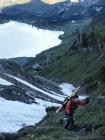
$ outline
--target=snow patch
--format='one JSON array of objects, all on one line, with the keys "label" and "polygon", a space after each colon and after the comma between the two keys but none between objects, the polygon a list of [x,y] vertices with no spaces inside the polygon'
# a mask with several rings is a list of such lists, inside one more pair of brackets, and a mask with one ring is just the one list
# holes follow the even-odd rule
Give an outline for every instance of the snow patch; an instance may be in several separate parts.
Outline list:
[{"label": "snow patch", "polygon": [[63,83],[58,86],[60,87],[62,92],[66,95],[68,96],[71,95],[72,91],[74,88],[74,86],[70,84],[66,83]]},{"label": "snow patch", "polygon": [[0,84],[3,85],[10,86],[8,85],[13,85],[13,84],[1,78],[0,79]]},{"label": "snow patch", "polygon": [[[73,85],[66,83],[61,83],[63,84],[60,84],[59,88],[60,86],[61,90],[65,95],[70,96],[72,92],[73,89],[75,89]],[[88,97],[87,95],[79,95],[79,100],[82,100]]]},{"label": "snow patch", "polygon": [[35,90],[40,92],[51,97],[60,101],[63,101],[64,99],[63,95],[62,97],[61,97],[47,92],[29,83],[28,82],[21,79],[17,77],[13,76],[9,74],[5,74],[8,75],[10,77],[11,77],[24,84],[28,86],[33,89],[35,89]]},{"label": "snow patch", "polygon": [[102,7],[96,7],[96,11],[98,12],[102,10],[104,8]]},{"label": "snow patch", "polygon": [[37,123],[42,120],[42,118],[46,115],[45,108],[48,106],[58,106],[58,104],[45,101],[40,100],[42,99],[37,99],[35,100],[41,104],[27,104],[16,101],[9,101],[4,99],[0,97],[0,122],[1,120],[0,125],[0,132],[15,132],[24,126],[23,125],[23,124],[28,125],[35,125],[33,124]]},{"label": "snow patch", "polygon": [[80,95],[79,98],[79,100],[83,100],[89,96],[83,95],[85,96],[82,96]]},{"label": "snow patch", "polygon": [[65,98],[66,96],[67,95],[57,94],[56,92],[49,90],[46,88],[44,88],[45,90],[57,96]]}]

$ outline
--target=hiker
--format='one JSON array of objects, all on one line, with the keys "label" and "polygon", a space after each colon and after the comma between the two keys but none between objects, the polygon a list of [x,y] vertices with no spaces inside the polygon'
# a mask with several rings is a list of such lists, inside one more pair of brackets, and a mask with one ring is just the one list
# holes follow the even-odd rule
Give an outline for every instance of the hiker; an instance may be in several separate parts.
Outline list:
[{"label": "hiker", "polygon": [[88,104],[89,102],[89,97],[86,98],[82,100],[79,100],[79,99],[78,95],[76,95],[70,98],[68,96],[66,99],[67,101],[64,106],[65,116],[65,121],[64,128],[67,129],[73,129],[74,127],[74,117],[75,111],[78,107],[80,104],[80,106],[84,106]]}]

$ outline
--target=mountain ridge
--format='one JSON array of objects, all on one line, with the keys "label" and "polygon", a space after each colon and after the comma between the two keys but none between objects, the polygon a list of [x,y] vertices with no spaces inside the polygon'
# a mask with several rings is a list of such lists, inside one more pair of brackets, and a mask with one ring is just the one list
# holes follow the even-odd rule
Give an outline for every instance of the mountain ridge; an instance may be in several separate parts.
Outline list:
[{"label": "mountain ridge", "polygon": [[[30,2],[30,3],[22,5],[17,5],[10,7],[5,8],[1,11],[0,16],[2,20],[1,19],[2,23],[4,19],[5,22],[6,18],[8,20],[16,20],[22,22],[24,22],[30,24],[34,26],[37,26],[41,28],[47,27],[45,28],[49,27],[48,26],[62,22],[73,20],[76,20],[84,18],[87,13],[88,18],[89,17],[94,16],[94,13],[92,16],[90,12],[95,13],[93,6],[88,11],[88,8],[81,4],[72,5],[67,2],[56,3],[56,4],[51,5],[45,4],[42,2],[38,0],[34,0]],[[82,8],[82,12],[81,10]]]}]

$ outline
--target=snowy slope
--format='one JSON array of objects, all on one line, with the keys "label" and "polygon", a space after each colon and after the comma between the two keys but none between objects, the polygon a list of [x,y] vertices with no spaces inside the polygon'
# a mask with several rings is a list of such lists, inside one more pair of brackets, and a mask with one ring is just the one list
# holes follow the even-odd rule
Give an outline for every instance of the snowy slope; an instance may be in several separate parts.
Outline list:
[{"label": "snowy slope", "polygon": [[9,101],[4,99],[0,97],[0,132],[15,132],[21,128],[24,126],[22,125],[32,125],[42,120],[42,119],[45,115],[46,114],[45,110],[46,106],[57,106],[58,104],[48,102],[40,100],[37,99],[37,102],[41,103],[37,105],[38,104],[27,104],[15,101]]},{"label": "snowy slope", "polygon": [[[37,123],[42,120],[42,118],[46,115],[45,108],[49,106],[59,106],[59,104],[46,101],[41,99],[35,98],[35,99],[38,104],[26,104],[21,102],[15,101],[9,101],[4,99],[0,97],[0,119],[1,123],[0,124],[0,132],[15,132],[26,125],[35,125],[33,124]],[[41,89],[33,85],[26,81],[19,78],[18,77],[7,74],[6,75],[8,76],[27,86],[40,92],[44,95],[47,95],[58,100],[63,101],[67,96],[71,94],[71,93],[74,88],[71,84],[63,83],[60,85],[61,89],[61,91],[66,95],[60,95],[53,91],[51,91],[45,88],[44,90]],[[10,85],[13,84],[1,78],[0,79],[0,84],[6,85]],[[82,98],[81,99],[85,98],[85,96],[82,96],[78,98]]]},{"label": "snowy slope", "polygon": [[5,85],[8,86],[13,84],[1,78],[0,79],[0,83],[1,85]]},{"label": "snowy slope", "polygon": [[61,96],[60,97],[58,93],[58,96],[56,92],[56,94],[54,93],[51,94],[50,92],[47,92],[31,84],[30,83],[19,78],[11,75],[9,74],[5,74],[7,75],[8,75],[8,76],[13,78],[19,82],[20,82],[26,85],[31,88],[36,90],[37,91],[41,92],[41,93],[49,96],[60,101],[63,101],[65,97],[63,95]]},{"label": "snowy slope", "polygon": [[58,86],[60,87],[62,92],[66,95],[68,96],[73,92],[71,91],[75,88],[70,84],[66,83],[63,83]]},{"label": "snowy slope", "polygon": [[[46,101],[41,99],[35,98],[35,99],[38,104],[26,104],[21,102],[15,101],[9,101],[4,99],[0,97],[0,121],[1,119],[0,128],[0,132],[15,132],[26,125],[35,125],[33,124],[37,123],[42,120],[42,118],[46,115],[45,108],[49,106],[59,106],[59,104],[51,102]],[[64,83],[59,86],[62,88],[62,92],[66,95],[60,95],[57,93],[53,91],[48,90],[47,88],[43,89],[41,89],[24,80],[12,75],[4,73],[10,78],[12,78],[16,80],[22,84],[28,86],[28,87],[40,92],[43,96],[47,95],[52,98],[56,99],[60,101],[62,101],[66,98],[65,97],[69,95],[74,87],[72,85]],[[10,85],[13,84],[1,78],[0,79],[0,84]]]},{"label": "snowy slope", "polygon": [[[0,97],[0,121],[1,119],[0,128],[0,132],[15,132],[21,128],[26,125],[35,125],[33,124],[37,123],[42,120],[42,118],[46,115],[45,108],[49,106],[59,106],[59,104],[54,103],[50,102],[40,99],[35,98],[35,99],[38,104],[26,104],[21,102],[15,101],[9,101],[4,99]],[[33,85],[26,81],[14,76],[7,74],[6,75],[14,79],[23,84],[27,85],[27,86],[40,92],[44,95],[47,95],[58,100],[63,101],[65,97],[64,95],[60,95],[55,92],[47,90],[43,90]],[[1,78],[0,79],[0,83],[3,84],[7,85],[11,85],[13,83],[8,82],[5,80]]]}]

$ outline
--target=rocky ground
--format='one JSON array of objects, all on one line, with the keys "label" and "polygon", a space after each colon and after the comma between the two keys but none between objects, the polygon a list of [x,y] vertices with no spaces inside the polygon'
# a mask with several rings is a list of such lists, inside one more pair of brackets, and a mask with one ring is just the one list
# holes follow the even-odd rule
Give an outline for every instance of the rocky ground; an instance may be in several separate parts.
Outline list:
[{"label": "rocky ground", "polygon": [[[52,98],[47,95],[41,93],[41,91],[34,88],[34,86],[36,86],[40,89],[41,89],[46,92],[50,91],[54,91],[60,93],[58,94],[62,94],[61,90],[57,84],[46,79],[40,76],[36,75],[30,76],[31,75],[26,75],[24,71],[18,64],[11,62],[6,61],[8,60],[1,60],[0,67],[0,77],[5,80],[6,80],[12,84],[10,85],[0,85],[0,97],[2,97],[8,100],[19,101],[27,103],[31,103],[36,102],[35,99],[36,98],[43,99],[49,101],[51,100],[53,102],[58,102],[57,100]],[[16,77],[20,79],[13,78]],[[50,93],[53,94],[52,92]],[[33,88],[32,86],[33,84]],[[29,85],[30,84],[32,85]]]}]

